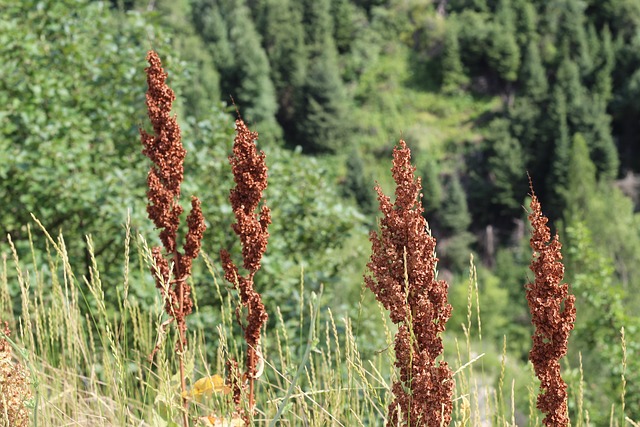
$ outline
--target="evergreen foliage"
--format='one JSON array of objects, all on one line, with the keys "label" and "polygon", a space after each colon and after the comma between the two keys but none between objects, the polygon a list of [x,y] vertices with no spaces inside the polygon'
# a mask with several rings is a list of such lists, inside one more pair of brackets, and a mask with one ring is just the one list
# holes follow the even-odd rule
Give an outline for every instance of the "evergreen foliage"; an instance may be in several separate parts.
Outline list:
[{"label": "evergreen foliage", "polygon": [[442,86],[442,90],[447,93],[454,93],[462,90],[468,82],[460,56],[460,49],[458,40],[456,24],[453,22],[448,25],[446,29],[443,49],[442,66],[442,73],[443,79]]},{"label": "evergreen foliage", "polygon": [[373,216],[377,210],[377,206],[375,194],[372,190],[371,186],[372,178],[365,171],[365,165],[360,153],[354,149],[351,154],[347,157],[346,166],[346,175],[343,186],[343,192],[348,197],[354,197],[362,212],[369,216]]},{"label": "evergreen foliage", "polygon": [[496,223],[505,223],[518,216],[521,211],[523,196],[526,192],[526,177],[524,173],[526,161],[520,142],[510,134],[509,123],[507,119],[496,119],[489,126],[489,150],[488,166],[490,181],[492,185],[490,192],[491,202],[494,207]]},{"label": "evergreen foliage", "polygon": [[271,71],[271,79],[274,83],[277,97],[278,107],[277,118],[284,131],[287,140],[291,139],[294,131],[295,123],[295,113],[301,102],[301,91],[305,76],[306,62],[306,53],[304,41],[304,29],[302,23],[301,11],[290,0],[263,0],[259,7],[259,27],[262,37],[263,45],[269,59]]}]

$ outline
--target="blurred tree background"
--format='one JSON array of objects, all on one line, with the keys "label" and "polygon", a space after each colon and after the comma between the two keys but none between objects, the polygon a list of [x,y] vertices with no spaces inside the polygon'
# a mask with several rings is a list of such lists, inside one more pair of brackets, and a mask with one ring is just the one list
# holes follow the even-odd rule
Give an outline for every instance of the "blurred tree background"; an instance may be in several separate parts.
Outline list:
[{"label": "blurred tree background", "polygon": [[[440,271],[451,278],[454,309],[464,312],[469,253],[475,253],[480,273],[480,299],[493,308],[483,316],[497,329],[488,333],[499,347],[505,333],[510,356],[526,361],[530,330],[523,286],[529,276],[525,209],[529,174],[546,213],[565,245],[566,277],[581,302],[570,362],[576,368],[578,350],[594,387],[585,395],[593,421],[600,426],[609,416],[609,402],[619,393],[614,376],[619,374],[618,330],[624,323],[631,349],[638,347],[639,320],[630,314],[640,305],[640,226],[638,190],[640,163],[640,2],[633,0],[229,0],[0,0],[0,242],[5,250],[9,233],[21,254],[29,254],[30,212],[37,216],[52,233],[63,232],[71,258],[85,272],[90,264],[83,236],[91,233],[106,278],[114,285],[106,288],[108,298],[117,298],[127,216],[136,232],[153,242],[155,236],[145,211],[146,163],[140,152],[138,128],[146,126],[144,60],[149,47],[159,51],[178,97],[176,109],[188,153],[183,194],[200,196],[209,227],[203,248],[215,263],[220,248],[239,249],[230,229],[232,215],[226,198],[232,184],[227,160],[233,136],[233,100],[249,126],[260,133],[259,146],[267,152],[270,180],[266,196],[274,217],[264,268],[257,280],[270,308],[281,304],[286,321],[297,321],[301,267],[308,290],[325,286],[327,303],[341,315],[352,314],[360,304],[374,306],[372,296],[362,292],[361,276],[369,253],[367,231],[376,222],[375,178],[388,194],[390,150],[400,137],[408,142],[423,180],[425,214],[439,243]],[[215,322],[217,294],[195,274],[201,309],[191,322]],[[157,298],[152,279],[142,270],[132,291],[145,302]],[[637,381],[626,404],[633,419],[640,417]],[[380,349],[381,335],[362,339],[367,351]],[[34,264],[47,256],[43,242],[35,242]],[[377,315],[361,309],[362,320],[375,324]],[[629,382],[638,379],[640,369],[628,369]]]}]

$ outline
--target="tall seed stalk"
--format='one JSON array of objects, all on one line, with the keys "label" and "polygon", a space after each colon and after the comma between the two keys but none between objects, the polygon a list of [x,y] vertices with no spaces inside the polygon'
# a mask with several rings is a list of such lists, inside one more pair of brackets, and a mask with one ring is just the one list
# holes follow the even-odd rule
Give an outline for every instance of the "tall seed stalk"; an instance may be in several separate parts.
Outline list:
[{"label": "tall seed stalk", "polygon": [[[164,72],[158,53],[149,50],[147,57],[150,66],[145,69],[147,76],[148,90],[146,96],[148,115],[153,127],[153,135],[140,128],[141,141],[144,147],[143,152],[153,163],[148,174],[148,202],[147,210],[149,217],[160,230],[160,238],[165,252],[159,246],[152,249],[156,286],[161,292],[165,303],[164,308],[170,318],[166,325],[175,321],[179,336],[175,346],[178,355],[182,395],[187,396],[184,358],[187,345],[186,316],[192,312],[193,304],[190,296],[191,290],[187,280],[191,273],[192,262],[198,255],[203,234],[206,228],[198,197],[191,197],[191,210],[187,218],[188,229],[183,247],[183,252],[179,251],[177,244],[180,219],[183,210],[179,203],[180,195],[180,187],[183,180],[183,164],[186,152],[181,142],[181,134],[176,118],[170,114],[175,94],[166,84],[167,73]],[[188,427],[188,400],[183,396],[183,426]],[[149,358],[153,358],[159,347],[156,347]]]},{"label": "tall seed stalk", "polygon": [[[254,288],[254,277],[261,265],[261,259],[266,250],[269,234],[267,228],[271,222],[270,209],[262,201],[262,195],[267,186],[267,169],[264,152],[258,153],[256,146],[258,134],[250,131],[242,120],[238,119],[236,123],[236,135],[233,146],[233,155],[229,157],[236,185],[230,192],[230,201],[237,221],[231,226],[239,238],[242,246],[243,268],[248,272],[244,276],[239,273],[238,268],[227,251],[223,249],[220,253],[226,280],[234,286],[239,292],[242,305],[247,308],[247,317],[244,326],[244,337],[247,344],[246,367],[245,377],[248,382],[249,400],[249,411],[244,413],[243,417],[247,425],[255,407],[255,380],[260,376],[264,362],[261,349],[261,329],[268,317],[260,295]],[[240,387],[245,385],[236,383],[234,395],[238,396]],[[238,321],[242,324],[239,311],[237,311]]]},{"label": "tall seed stalk", "polygon": [[559,360],[566,355],[568,339],[576,319],[575,296],[568,293],[568,283],[562,283],[564,272],[564,266],[562,262],[561,245],[557,235],[551,240],[550,228],[546,225],[549,219],[542,214],[540,203],[531,186],[531,212],[528,217],[532,227],[532,236],[529,242],[533,252],[530,268],[536,279],[526,285],[526,296],[535,329],[532,339],[533,343],[529,358],[540,381],[540,392],[537,398],[537,408],[546,415],[542,423],[549,427],[564,427],[570,425],[567,400],[567,386],[561,377]]},{"label": "tall seed stalk", "polygon": [[440,427],[450,425],[453,406],[452,399],[455,386],[451,370],[446,362],[436,360],[443,350],[441,335],[451,314],[451,307],[447,300],[448,285],[444,280],[437,281],[435,248],[436,240],[430,234],[427,222],[422,215],[423,211],[421,200],[421,179],[414,176],[415,168],[411,163],[411,152],[403,140],[394,148],[392,173],[396,186],[394,203],[376,186],[382,217],[380,221],[380,232],[371,231],[372,255],[367,267],[370,273],[364,277],[366,285],[389,312],[391,320],[399,326],[395,341],[396,366],[400,372],[400,380],[395,382],[392,387],[394,399],[390,405],[387,426],[419,426]]}]

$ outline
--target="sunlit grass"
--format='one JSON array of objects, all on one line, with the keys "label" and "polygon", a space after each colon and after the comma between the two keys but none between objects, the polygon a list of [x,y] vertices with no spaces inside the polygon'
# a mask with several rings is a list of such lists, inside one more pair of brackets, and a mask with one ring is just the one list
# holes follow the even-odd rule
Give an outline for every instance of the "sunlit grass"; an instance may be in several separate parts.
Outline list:
[{"label": "sunlit grass", "polygon": [[[10,246],[3,257],[0,279],[0,316],[9,322],[21,355],[17,360],[34,371],[32,387],[37,401],[31,404],[33,426],[109,426],[113,425],[172,426],[181,419],[182,410],[177,357],[174,352],[173,337],[159,335],[160,325],[165,319],[160,298],[150,307],[142,306],[132,289],[136,284],[128,274],[140,261],[146,270],[152,262],[147,244],[140,236],[133,236],[127,226],[127,241],[132,242],[123,258],[123,278],[116,283],[102,282],[99,274],[100,260],[93,257],[89,278],[71,269],[62,236],[52,237],[41,227],[31,240],[31,245],[48,249],[46,263],[39,263],[37,258],[21,260]],[[336,318],[322,294],[306,290],[301,279],[301,315],[293,331],[276,309],[272,314],[275,326],[264,330],[264,370],[256,385],[256,406],[255,425],[364,426],[384,425],[390,398],[389,387],[395,378],[392,342],[393,327],[382,310],[372,314],[380,319],[375,325],[388,344],[373,352],[359,349],[367,342],[367,322],[358,325],[358,311]],[[467,312],[466,325],[449,325],[445,340],[445,357],[453,368],[456,385],[452,426],[539,426],[539,415],[535,407],[536,384],[532,372],[507,354],[505,345],[500,349],[480,338],[479,290],[476,275],[469,277],[467,307],[453,307]],[[225,362],[230,355],[243,361],[242,344],[234,333],[235,311],[239,298],[228,288],[220,285],[216,262],[205,256],[202,261],[223,304],[215,309],[220,311],[221,323],[189,329],[191,346],[185,357],[190,391],[198,380],[215,375],[226,377]],[[212,420],[233,419],[234,406],[226,392],[193,393],[189,414],[191,425],[205,425]],[[582,400],[583,381],[581,370],[579,388],[570,392],[571,408],[577,408],[577,425],[589,426],[588,409]],[[116,286],[121,299],[111,308],[103,295],[106,286]],[[624,424],[622,402],[614,404],[611,426]],[[153,365],[147,358],[158,341],[161,347]],[[17,309],[21,316],[14,318],[11,309]],[[461,342],[453,333],[460,330]]]}]

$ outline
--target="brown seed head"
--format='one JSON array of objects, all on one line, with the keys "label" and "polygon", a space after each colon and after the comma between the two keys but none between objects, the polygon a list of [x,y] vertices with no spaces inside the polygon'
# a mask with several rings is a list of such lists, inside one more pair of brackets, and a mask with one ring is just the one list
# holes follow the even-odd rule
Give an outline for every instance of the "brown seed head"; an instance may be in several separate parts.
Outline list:
[{"label": "brown seed head", "polygon": [[411,166],[411,153],[403,140],[394,150],[392,173],[396,186],[396,199],[394,204],[376,185],[382,218],[380,222],[380,233],[371,232],[372,254],[367,267],[371,274],[364,277],[366,285],[390,313],[391,320],[399,326],[395,341],[396,365],[400,371],[400,381],[392,386],[395,398],[389,408],[389,426],[396,426],[401,417],[405,426],[435,426],[448,425],[451,421],[453,386],[452,373],[446,362],[436,362],[443,349],[441,335],[451,314],[451,307],[447,301],[448,283],[436,280],[435,240],[428,231],[426,221],[422,215],[420,178],[414,178],[415,167]]},{"label": "brown seed head", "polygon": [[532,236],[529,243],[534,252],[530,267],[535,277],[535,282],[526,284],[526,295],[535,331],[532,337],[533,343],[529,356],[537,376],[541,382],[537,403],[537,407],[546,415],[543,422],[546,426],[560,427],[569,425],[566,384],[561,378],[559,360],[566,355],[568,339],[576,319],[575,296],[569,294],[568,284],[562,282],[565,268],[562,263],[561,246],[557,235],[551,240],[550,228],[546,225],[549,219],[542,214],[540,204],[531,186],[531,212],[528,216],[532,226]]},{"label": "brown seed head", "polygon": [[[262,195],[267,186],[267,169],[264,152],[258,153],[255,142],[259,135],[249,130],[241,119],[236,120],[236,136],[234,140],[233,153],[229,158],[236,185],[230,192],[230,200],[236,220],[232,227],[239,238],[242,246],[243,266],[248,273],[242,277],[227,251],[221,250],[221,258],[226,280],[238,289],[242,305],[247,308],[247,317],[244,331],[247,344],[246,374],[250,382],[250,406],[253,406],[253,380],[257,373],[257,366],[261,359],[260,341],[261,329],[268,317],[260,295],[254,288],[254,275],[260,267],[262,257],[266,250],[269,234],[267,228],[271,222],[270,211],[265,204],[257,211],[262,199]],[[246,412],[243,416],[248,419]]]},{"label": "brown seed head", "polygon": [[175,95],[165,82],[167,75],[164,71],[159,57],[155,51],[149,51],[147,58],[150,66],[145,69],[147,76],[148,90],[146,97],[149,118],[153,126],[154,134],[152,135],[141,129],[141,140],[144,147],[143,152],[155,164],[150,169],[148,176],[148,189],[147,193],[149,201],[147,209],[150,218],[158,228],[162,229],[160,237],[167,253],[171,253],[175,250],[177,230],[182,209],[178,203],[180,195],[180,186],[183,179],[183,162],[187,151],[182,147],[180,131],[176,118],[170,114]]},{"label": "brown seed head", "polygon": [[[28,373],[24,367],[13,359],[12,347],[4,337],[0,334],[0,389],[2,393],[0,395],[0,424],[2,424],[2,420],[8,421],[8,425],[18,427],[26,427],[30,425],[30,411],[28,407],[28,402],[32,397],[32,393]],[[10,334],[8,323],[4,322],[4,335],[8,337]]]},{"label": "brown seed head", "polygon": [[[164,71],[159,57],[155,51],[149,51],[147,57],[150,65],[146,69],[148,88],[146,99],[148,115],[153,127],[154,133],[150,134],[141,129],[140,133],[143,146],[143,152],[153,163],[148,174],[148,189],[147,194],[149,201],[147,209],[150,218],[161,231],[160,238],[166,254],[158,247],[152,248],[152,255],[155,262],[154,275],[157,287],[162,290],[165,303],[165,311],[177,321],[182,344],[186,343],[186,329],[185,316],[192,312],[193,303],[190,297],[191,290],[186,281],[191,272],[192,262],[198,255],[203,235],[206,228],[199,201],[195,196],[191,199],[191,211],[187,218],[188,229],[183,247],[184,253],[180,253],[177,246],[177,234],[183,210],[179,203],[181,185],[184,171],[183,164],[186,153],[181,141],[181,133],[175,116],[171,116],[171,108],[176,95],[166,84],[167,75]],[[165,257],[171,257],[171,264]]]}]

